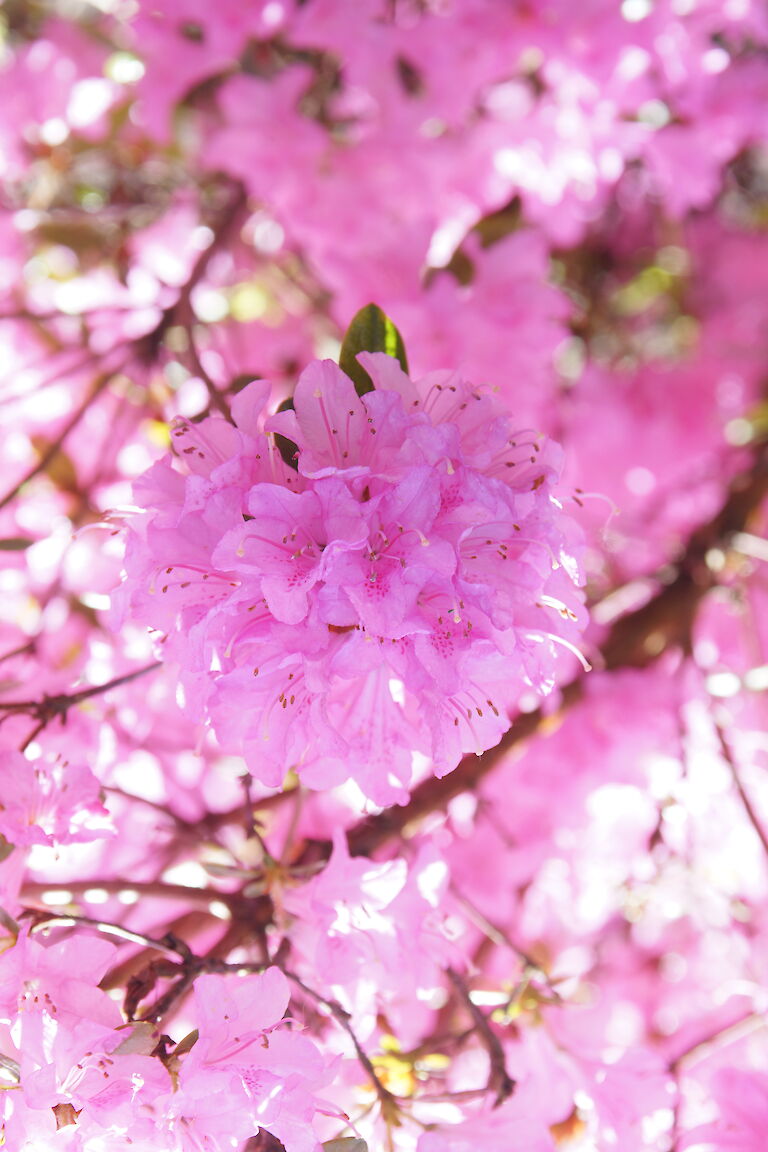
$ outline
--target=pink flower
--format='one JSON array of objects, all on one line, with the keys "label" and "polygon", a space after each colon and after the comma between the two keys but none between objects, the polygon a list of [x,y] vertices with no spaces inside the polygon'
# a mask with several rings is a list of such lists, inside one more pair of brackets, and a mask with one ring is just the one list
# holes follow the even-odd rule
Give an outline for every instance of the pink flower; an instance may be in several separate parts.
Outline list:
[{"label": "pink flower", "polygon": [[[552,494],[561,466],[559,448],[531,432],[513,434],[508,418],[489,395],[475,391],[454,373],[436,372],[415,384],[383,353],[361,356],[376,389],[359,398],[351,381],[330,360],[310,365],[297,384],[293,409],[261,422],[266,388],[255,384],[237,396],[233,426],[219,418],[178,426],[172,439],[185,474],[161,460],[135,487],[135,499],[146,511],[131,524],[126,560],[128,578],[117,600],[126,610],[166,633],[165,654],[178,661],[189,710],[211,720],[220,738],[240,746],[256,779],[275,787],[293,766],[313,788],[341,783],[351,774],[377,805],[403,800],[411,777],[413,748],[433,757],[436,772],[450,771],[466,751],[480,752],[498,741],[521,690],[549,691],[554,681],[556,644],[577,639],[578,604],[571,585],[579,579],[579,535]],[[288,467],[275,449],[276,434],[294,445],[298,470]]]},{"label": "pink flower", "polygon": [[430,1012],[423,994],[441,985],[443,967],[462,962],[449,925],[445,906],[449,872],[434,848],[425,845],[410,867],[403,858],[382,863],[350,858],[344,833],[336,832],[332,856],[323,871],[300,888],[286,891],[282,905],[295,921],[290,925],[290,935],[310,978],[318,980],[354,1015],[362,1036],[374,1030],[378,1013],[384,1014],[403,1043],[415,1042]]},{"label": "pink flower", "polygon": [[42,844],[51,845],[91,840],[112,834],[108,813],[102,802],[99,782],[86,767],[65,762],[39,760],[33,763],[14,751],[0,752],[0,834],[10,843],[20,847]]},{"label": "pink flower", "polygon": [[195,982],[195,1005],[198,1013],[200,1038],[182,1064],[178,1090],[170,1101],[170,1112],[181,1126],[192,1126],[211,1140],[221,1138],[221,1147],[233,1147],[253,1134],[261,1127],[274,1134],[289,1152],[316,1152],[319,1143],[312,1130],[312,1119],[318,1106],[313,1093],[330,1079],[328,1068],[317,1047],[308,1039],[282,1025],[289,998],[289,986],[283,973],[273,966],[260,975],[238,976],[203,975]]},{"label": "pink flower", "polygon": [[719,1116],[711,1123],[700,1126],[685,1134],[680,1146],[688,1152],[725,1152],[762,1152],[765,1146],[765,1135],[768,1122],[768,1077],[765,1072],[726,1067],[718,1071],[714,1079],[713,1094],[719,1110]]},{"label": "pink flower", "polygon": [[[97,986],[115,953],[114,947],[102,939],[92,938],[86,942],[69,939],[47,947],[23,933],[13,946],[0,953],[0,1024],[5,1024],[18,1053],[22,1087],[28,1078],[51,1066],[50,1085],[62,1081],[82,1052],[89,1048],[97,1050],[105,1033],[123,1023],[117,1004]],[[29,1104],[39,1107],[33,1086]]]}]

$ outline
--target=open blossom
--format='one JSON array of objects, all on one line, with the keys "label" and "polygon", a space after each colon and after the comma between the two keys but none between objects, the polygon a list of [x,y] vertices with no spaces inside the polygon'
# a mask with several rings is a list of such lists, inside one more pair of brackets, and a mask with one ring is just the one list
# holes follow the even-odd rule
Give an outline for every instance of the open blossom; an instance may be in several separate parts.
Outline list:
[{"label": "open blossom", "polygon": [[50,845],[92,840],[110,834],[112,830],[108,813],[102,802],[99,782],[86,766],[57,761],[39,760],[32,763],[13,750],[0,752],[0,834],[11,844],[22,847],[38,844]]},{"label": "open blossom", "polygon": [[[200,1035],[189,1051],[176,1058],[173,1077],[157,1052],[159,1031],[146,1021],[125,1025],[114,1000],[98,986],[115,953],[114,946],[100,939],[43,944],[26,933],[0,953],[0,1038],[4,1063],[0,1068],[10,1078],[16,1090],[0,1092],[0,1128],[10,1149],[50,1148],[72,1137],[73,1146],[86,1152],[125,1148],[124,1135],[130,1129],[132,1147],[183,1152],[204,1148],[218,1152],[238,1146],[261,1128],[277,1136],[287,1152],[316,1152],[319,1146],[311,1123],[323,1103],[314,1094],[331,1079],[334,1067],[310,1040],[282,1021],[290,999],[287,978],[276,968],[248,976],[201,975],[194,985],[194,1013]],[[67,1136],[56,1136],[63,1126],[76,1129]]]},{"label": "open blossom", "polygon": [[[263,974],[240,976],[202,975],[195,983],[194,999],[199,1022],[200,1038],[182,1064],[178,1087],[170,1106],[171,1128],[204,1134],[210,1149],[235,1148],[261,1127],[276,1136],[288,1152],[318,1152],[319,1145],[311,1124],[320,1105],[314,1093],[331,1079],[332,1070],[312,1040],[282,1025],[289,1000],[288,980],[278,968],[270,967]],[[200,1147],[193,1141],[188,1147]]]},{"label": "open blossom", "polygon": [[[177,660],[190,711],[209,717],[220,737],[240,745],[254,777],[274,787],[294,767],[311,787],[331,787],[352,775],[365,793],[379,805],[403,800],[411,775],[413,748],[432,758],[437,773],[449,772],[467,750],[479,753],[498,742],[521,690],[548,691],[552,686],[558,640],[570,647],[576,634],[579,534],[553,495],[561,461],[558,446],[529,432],[513,433],[509,419],[490,396],[474,390],[457,375],[443,370],[414,383],[384,354],[360,354],[376,388],[361,399],[349,378],[331,361],[315,362],[301,375],[292,410],[261,420],[266,386],[255,383],[236,397],[233,425],[218,417],[174,428],[174,447],[184,472],[161,460],[134,487],[144,514],[132,522],[126,557],[127,580],[117,598],[125,611],[166,633],[165,656]],[[286,456],[295,455],[296,469],[283,462],[274,437]]]},{"label": "open blossom", "polygon": [[415,1042],[430,1010],[426,1007],[427,991],[440,986],[443,966],[462,963],[455,939],[457,926],[450,923],[445,905],[449,874],[445,864],[431,846],[424,846],[410,867],[401,859],[372,864],[369,860],[350,858],[344,833],[336,832],[331,859],[321,873],[283,896],[283,908],[295,918],[291,936],[303,966],[348,1010],[354,1011],[362,1036],[373,1031],[380,1012],[404,1043]]}]

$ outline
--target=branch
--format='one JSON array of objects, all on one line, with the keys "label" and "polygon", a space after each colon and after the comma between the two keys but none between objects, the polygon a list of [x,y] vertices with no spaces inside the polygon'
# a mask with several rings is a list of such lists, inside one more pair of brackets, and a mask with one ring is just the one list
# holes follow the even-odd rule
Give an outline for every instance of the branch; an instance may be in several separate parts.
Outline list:
[{"label": "branch", "polygon": [[746,790],[732,750],[729,744],[722,726],[715,718],[713,723],[723,757],[729,768],[736,789],[748,818],[761,844],[767,858],[768,856],[768,836],[749,795]]},{"label": "branch", "polygon": [[526,983],[537,977],[545,983],[547,990],[555,1001],[561,1001],[561,997],[551,983],[547,973],[530,954],[510,939],[509,935],[482,913],[480,909],[458,890],[452,882],[450,891],[472,923],[497,947],[506,947],[522,961],[524,974],[527,978]]},{"label": "branch", "polygon": [[192,371],[202,382],[208,391],[211,409],[215,408],[225,419],[232,423],[232,415],[228,405],[221,392],[203,364],[196,343],[193,328],[191,324],[187,330],[189,346],[186,354],[189,360]]},{"label": "branch", "polygon": [[116,896],[127,893],[182,902],[186,905],[202,905],[206,908],[217,902],[223,904],[231,909],[239,907],[241,900],[240,894],[223,891],[160,881],[134,881],[127,879],[108,879],[94,878],[86,880],[67,881],[58,883],[29,882],[24,884],[20,896],[21,901],[32,902],[45,899],[51,893],[65,893],[67,897],[51,906],[66,908],[76,896],[85,896],[90,890],[100,890]]},{"label": "branch", "polygon": [[211,243],[198,256],[185,283],[182,287],[176,300],[165,309],[157,326],[148,334],[137,341],[145,360],[152,362],[155,358],[166,332],[189,312],[192,293],[203,278],[212,259],[228,240],[230,235],[247,203],[247,193],[244,185],[240,182],[233,182],[230,198],[214,228]]},{"label": "branch", "polygon": [[463,979],[455,969],[449,967],[446,972],[450,980],[472,1019],[476,1031],[488,1054],[490,1062],[487,1090],[495,1093],[494,1107],[500,1106],[514,1091],[516,1083],[507,1071],[504,1051],[499,1039],[493,1031],[485,1014],[472,1000],[470,992]]},{"label": "branch", "polygon": [[113,379],[126,366],[127,358],[116,367],[101,374],[96,380],[83,401],[76,409],[60,432],[49,446],[40,456],[37,462],[0,500],[0,511],[12,502],[24,486],[37,476],[45,471],[58,453],[68,437],[81,421],[90,406],[106,388]]},{"label": "branch", "polygon": [[[247,202],[247,192],[240,182],[234,185],[230,199],[214,229],[214,235],[210,245],[199,254],[188,279],[181,289],[177,298],[162,314],[159,322],[151,332],[131,342],[127,353],[117,366],[102,372],[56,438],[40,457],[38,461],[0,500],[0,510],[9,505],[27,483],[46,470],[69,436],[79,424],[90,406],[136,355],[145,362],[153,363],[166,332],[189,308],[192,293],[205,274],[211,259],[227,240]],[[86,365],[93,356],[90,352],[85,361]]]},{"label": "branch", "polygon": [[163,938],[154,938],[111,922],[81,915],[62,914],[55,912],[46,912],[36,909],[25,910],[33,919],[32,932],[54,927],[74,927],[83,926],[92,928],[98,932],[172,956],[179,956],[183,959],[190,959],[191,953],[186,943],[168,932]]},{"label": "branch", "polygon": [[673,1123],[671,1133],[671,1152],[678,1152],[681,1136],[681,1111],[683,1102],[681,1084],[681,1080],[691,1066],[697,1064],[722,1048],[746,1038],[754,1032],[765,1028],[766,1022],[763,1013],[749,1012],[744,1016],[694,1042],[668,1062],[667,1070],[674,1079],[677,1091],[673,1109]]},{"label": "branch", "polygon": [[57,717],[64,719],[70,708],[86,700],[105,693],[110,690],[131,682],[161,667],[161,662],[154,662],[134,671],[117,677],[103,684],[91,686],[72,693],[53,696],[44,696],[39,700],[13,701],[0,704],[0,710],[8,715],[28,713],[38,721],[35,734]]},{"label": "branch", "polygon": [[388,1124],[397,1124],[399,1108],[397,1099],[382,1083],[369,1057],[361,1045],[351,1025],[349,1013],[337,1002],[326,998],[308,986],[294,973],[283,967],[284,975],[304,992],[327,1010],[338,1024],[346,1031],[352,1042],[359,1062],[371,1080],[382,1109],[382,1116]]},{"label": "branch", "polygon": [[[132,999],[130,1004],[131,1014],[157,980],[154,974],[165,977],[179,976],[175,982],[150,1006],[139,1016],[140,1020],[159,1024],[177,1003],[189,990],[198,976],[206,972],[227,971],[232,970],[223,958],[242,943],[244,932],[244,925],[231,923],[217,942],[201,957],[188,951],[179,965],[174,965],[172,969],[163,967],[155,961],[148,965],[147,974],[140,974],[129,983],[129,990],[133,982]],[[126,1003],[129,996],[126,991]]]}]

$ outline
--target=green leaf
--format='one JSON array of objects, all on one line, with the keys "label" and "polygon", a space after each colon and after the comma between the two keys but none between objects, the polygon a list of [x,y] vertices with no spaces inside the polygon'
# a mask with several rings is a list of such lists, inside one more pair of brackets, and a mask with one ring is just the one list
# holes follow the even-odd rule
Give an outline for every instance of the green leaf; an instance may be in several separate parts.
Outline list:
[{"label": "green leaf", "polygon": [[354,383],[358,395],[362,396],[374,389],[374,384],[370,376],[356,359],[360,352],[383,352],[397,360],[404,372],[409,372],[404,344],[401,334],[391,319],[377,305],[369,304],[358,311],[349,326],[343,340],[339,360],[339,366]]},{"label": "green leaf", "polygon": [[0,551],[23,551],[34,543],[34,539],[21,537],[11,537],[9,538],[0,539]]},{"label": "green leaf", "polygon": [[368,1145],[364,1139],[356,1137],[343,1137],[324,1142],[321,1147],[327,1152],[368,1152]]}]

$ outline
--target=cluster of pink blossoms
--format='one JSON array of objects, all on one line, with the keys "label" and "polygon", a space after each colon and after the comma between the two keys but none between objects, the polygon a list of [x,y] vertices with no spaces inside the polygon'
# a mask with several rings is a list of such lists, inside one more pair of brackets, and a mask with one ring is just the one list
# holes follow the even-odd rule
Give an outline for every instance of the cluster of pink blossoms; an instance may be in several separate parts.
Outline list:
[{"label": "cluster of pink blossoms", "polygon": [[239,745],[256,780],[277,787],[293,767],[312,788],[328,788],[353,776],[367,796],[380,805],[406,799],[414,749],[431,758],[439,775],[453,769],[464,752],[482,752],[500,739],[522,687],[542,693],[552,688],[559,641],[569,647],[578,635],[579,532],[553,493],[561,465],[559,448],[529,432],[513,433],[509,420],[493,399],[446,370],[412,382],[389,355],[360,354],[376,388],[360,398],[351,380],[331,361],[313,363],[297,382],[293,410],[262,418],[270,388],[259,382],[239,393],[233,406],[234,425],[217,416],[173,428],[173,446],[184,473],[162,459],[135,486],[135,500],[146,512],[132,521],[121,600],[124,609],[165,634],[165,657],[176,661],[191,713],[209,716],[220,739]]},{"label": "cluster of pink blossoms", "polygon": [[[768,743],[768,485],[768,7],[763,0],[163,0],[0,0],[0,1003],[0,1152],[765,1152],[768,1123]],[[564,449],[510,429],[495,402],[443,374],[412,385],[389,360],[372,361],[376,390],[360,398],[334,369],[314,366],[292,413],[269,414],[368,299],[398,319],[415,379],[443,364],[492,389],[520,426],[550,434]],[[598,667],[530,716],[516,715],[569,673],[565,645],[581,646],[578,595],[568,577],[583,552],[592,625],[583,642]],[[120,631],[110,630],[108,607],[124,543],[102,516],[131,502],[131,485],[167,450],[170,428],[177,461],[160,463],[137,485]],[[586,548],[551,495],[601,493],[577,513]],[[436,780],[463,752],[492,744],[510,717],[500,746]],[[413,773],[409,803],[372,814],[370,800],[402,800]]]},{"label": "cluster of pink blossoms", "polygon": [[138,1152],[221,1152],[238,1147],[259,1128],[276,1136],[287,1152],[315,1152],[318,1146],[311,1127],[316,1110],[327,1107],[315,1094],[331,1079],[332,1069],[311,1040],[295,1031],[282,1019],[289,1001],[289,981],[276,967],[253,975],[202,975],[195,981],[193,1015],[198,1030],[175,1046],[148,1020],[125,1024],[115,1001],[97,986],[115,961],[115,947],[103,940],[63,941],[47,946],[26,933],[0,955],[0,1087],[4,1088],[4,1147],[22,1152],[53,1148],[76,1152],[95,1152],[124,1146]]}]

